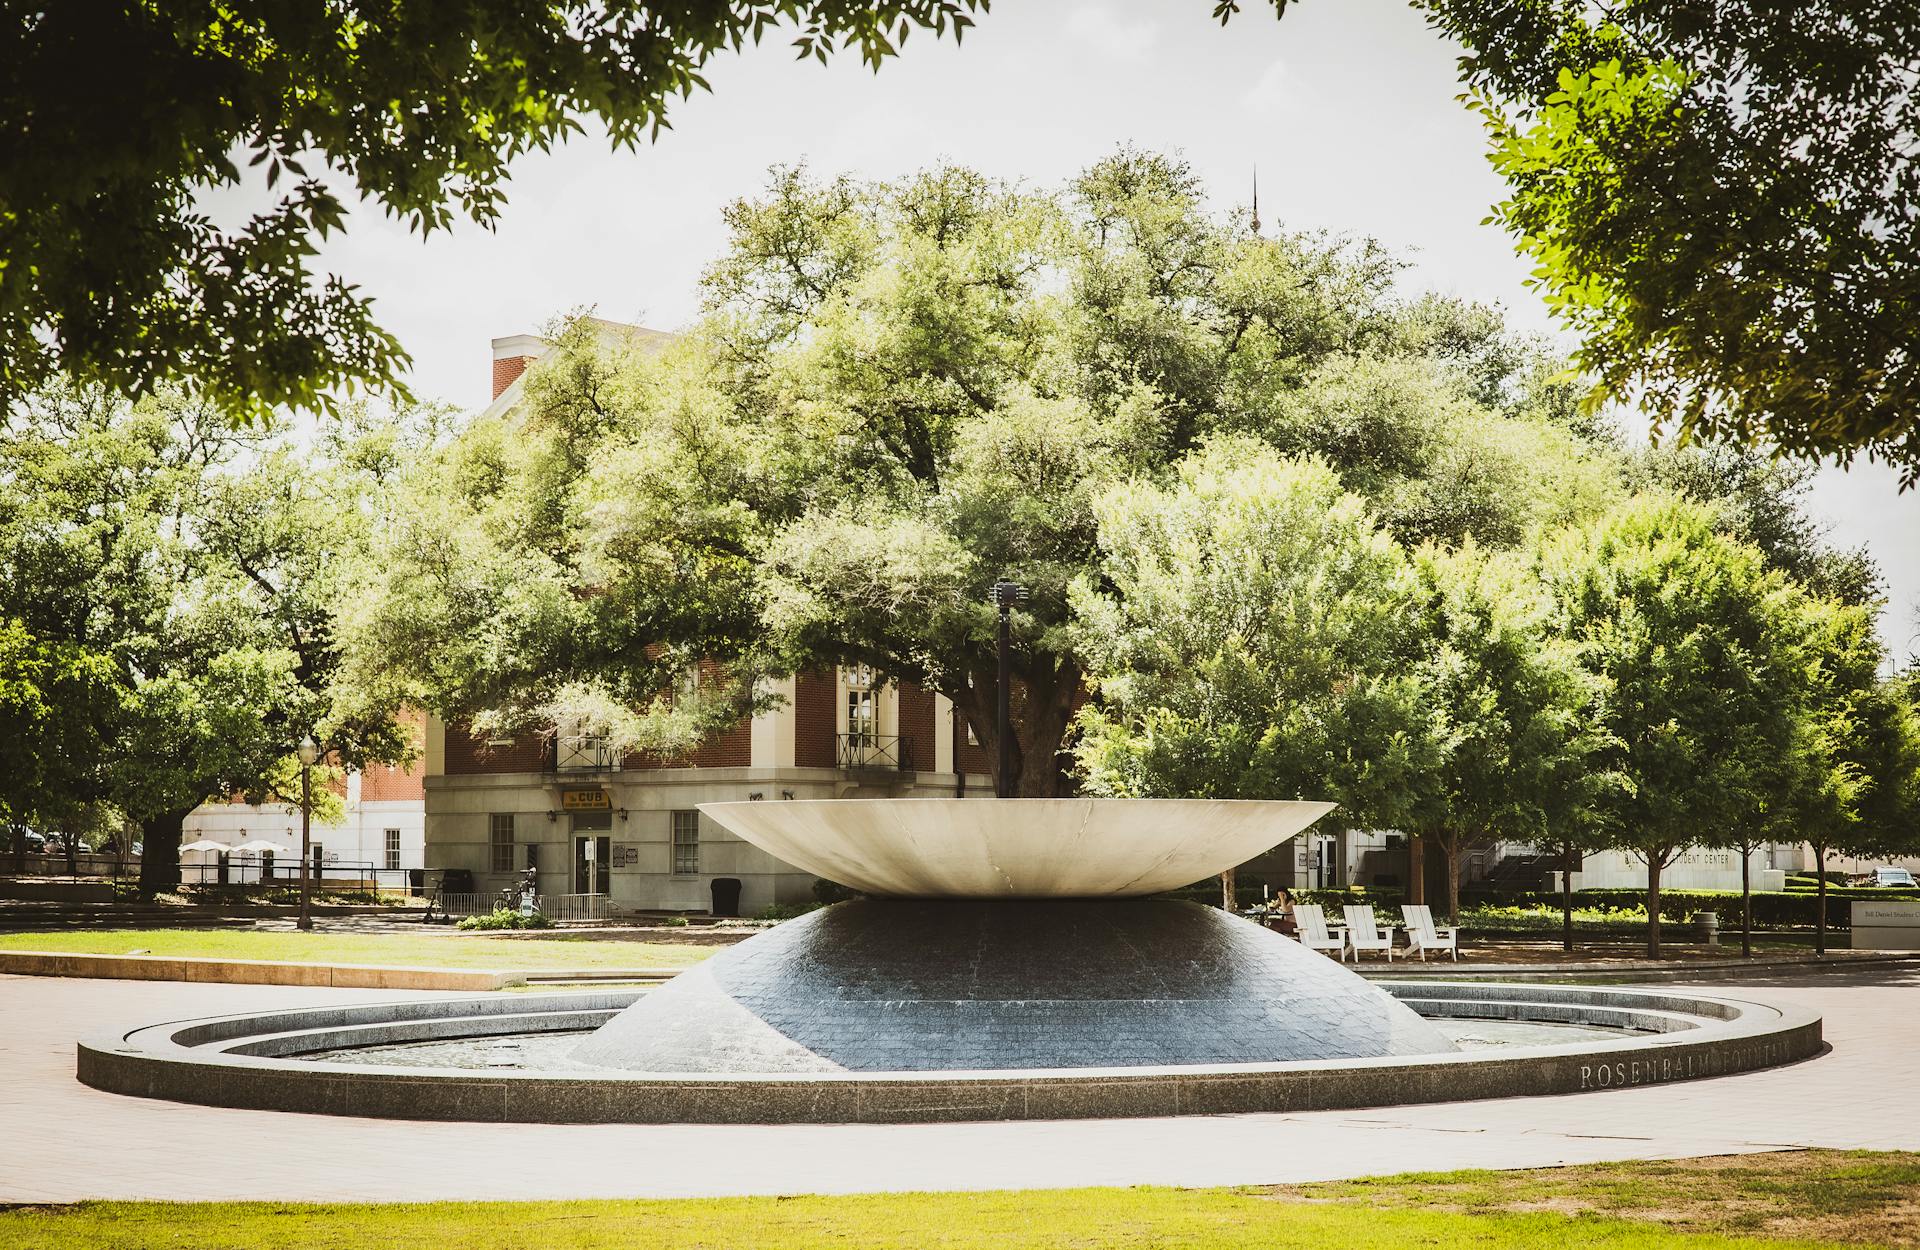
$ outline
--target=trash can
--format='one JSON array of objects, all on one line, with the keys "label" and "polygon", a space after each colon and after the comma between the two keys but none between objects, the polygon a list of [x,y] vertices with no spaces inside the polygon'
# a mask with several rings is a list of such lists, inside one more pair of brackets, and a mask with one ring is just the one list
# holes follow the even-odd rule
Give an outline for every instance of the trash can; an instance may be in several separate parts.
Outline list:
[{"label": "trash can", "polygon": [[711,914],[720,917],[732,917],[738,915],[742,883],[738,878],[720,877],[712,880],[710,884],[712,901]]},{"label": "trash can", "polygon": [[1716,911],[1700,911],[1695,913],[1694,919],[1699,937],[1708,946],[1716,948],[1719,944],[1719,918]]}]

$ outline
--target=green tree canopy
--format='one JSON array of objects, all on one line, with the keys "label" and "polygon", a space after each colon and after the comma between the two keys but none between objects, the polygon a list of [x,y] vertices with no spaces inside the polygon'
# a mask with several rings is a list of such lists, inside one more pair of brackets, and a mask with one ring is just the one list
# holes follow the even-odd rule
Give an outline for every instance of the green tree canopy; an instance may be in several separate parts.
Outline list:
[{"label": "green tree canopy", "polygon": [[8,667],[25,674],[9,690],[41,690],[37,703],[55,699],[60,732],[26,749],[42,766],[9,778],[7,806],[62,820],[80,805],[111,804],[144,828],[143,889],[175,883],[180,822],[200,802],[234,793],[269,794],[288,776],[286,761],[302,735],[313,732],[342,765],[400,758],[408,746],[387,709],[361,703],[337,679],[339,650],[330,619],[339,556],[365,529],[351,479],[275,440],[270,431],[238,433],[223,416],[172,393],[129,404],[84,387],[43,392],[8,412],[0,429],[0,619],[8,623]]},{"label": "green tree canopy", "polygon": [[1920,365],[1913,353],[1913,313],[1920,300],[1920,192],[1913,135],[1920,131],[1920,26],[1903,0],[1589,4],[1574,0],[1418,0],[1439,31],[1465,45],[1462,76],[1493,137],[1493,161],[1511,193],[1494,214],[1538,265],[1534,280],[1550,304],[1582,337],[1577,359],[1598,383],[1597,397],[1628,400],[1682,433],[1772,444],[1807,457],[1869,453],[1899,467],[1908,486],[1920,476]]},{"label": "green tree canopy", "polygon": [[1410,809],[1400,826],[1437,844],[1446,860],[1449,917],[1458,922],[1460,864],[1464,852],[1497,841],[1566,842],[1564,809],[1576,802],[1597,802],[1605,793],[1601,748],[1612,745],[1595,713],[1603,705],[1604,679],[1579,665],[1577,647],[1551,633],[1549,596],[1519,555],[1491,555],[1472,543],[1450,552],[1426,544],[1414,555],[1417,609],[1405,623],[1417,688],[1418,733],[1429,745],[1430,762],[1412,779]]},{"label": "green tree canopy", "polygon": [[1420,689],[1404,624],[1419,612],[1420,589],[1403,550],[1325,464],[1290,460],[1244,440],[1226,440],[1187,460],[1166,487],[1139,482],[1112,489],[1097,502],[1102,559],[1096,573],[1075,587],[1076,630],[1096,680],[1099,700],[1081,713],[1078,758],[1089,790],[1105,795],[1332,799],[1342,804],[1336,823],[1399,827],[1415,777],[1433,768],[1436,745],[1423,731],[1418,712]]},{"label": "green tree canopy", "polygon": [[[368,300],[347,279],[311,268],[318,241],[345,227],[348,195],[358,195],[427,234],[465,217],[486,226],[498,218],[510,161],[598,123],[616,146],[630,146],[666,127],[670,102],[707,86],[702,70],[714,56],[787,23],[802,57],[850,48],[876,68],[917,28],[960,37],[985,0],[774,0],[729,4],[624,0],[469,0],[288,6],[251,0],[160,0],[137,5],[7,3],[0,7],[0,57],[8,67],[0,105],[0,405],[11,404],[59,374],[139,395],[174,381],[227,411],[259,419],[283,406],[334,409],[338,392],[360,382],[397,391],[406,353],[372,318]],[[235,230],[218,227],[199,206],[203,191],[241,185],[274,201]]]},{"label": "green tree canopy", "polygon": [[1556,627],[1606,689],[1601,727],[1609,744],[1595,754],[1596,765],[1624,782],[1598,799],[1611,840],[1648,864],[1649,953],[1658,956],[1660,877],[1681,851],[1750,821],[1752,775],[1748,771],[1767,743],[1787,742],[1805,708],[1808,675],[1818,656],[1807,643],[1803,592],[1779,571],[1768,568],[1761,552],[1717,532],[1709,507],[1648,495],[1550,541],[1540,561],[1541,574],[1555,600]]},{"label": "green tree canopy", "polygon": [[1920,713],[1916,713],[1911,678],[1884,680],[1877,674],[1885,654],[1866,610],[1831,604],[1813,604],[1805,623],[1814,658],[1792,748],[1760,775],[1768,779],[1772,822],[1786,839],[1806,843],[1814,849],[1820,897],[1816,950],[1825,953],[1827,928],[1825,866],[1828,855],[1838,852],[1866,857],[1907,855],[1920,848]]},{"label": "green tree canopy", "polygon": [[[1016,769],[1024,793],[1053,793],[1064,785],[1062,748],[1086,679],[1069,589],[1100,566],[1095,500],[1121,483],[1162,481],[1210,439],[1326,459],[1407,536],[1500,543],[1581,512],[1619,489],[1612,451],[1564,424],[1531,346],[1509,337],[1487,310],[1394,293],[1395,262],[1374,245],[1314,235],[1249,236],[1244,220],[1209,216],[1193,173],[1176,159],[1123,150],[1051,194],[947,166],[879,185],[777,170],[765,194],[728,207],[731,246],[708,270],[704,319],[670,346],[615,341],[577,321],[529,374],[520,410],[474,425],[408,487],[415,510],[385,542],[379,575],[358,597],[352,632],[366,672],[399,674],[409,696],[448,715],[525,724],[585,716],[641,745],[673,747],[750,706],[758,675],[854,663],[949,696],[991,752],[996,689],[989,583],[1007,574],[1033,591],[1015,620]],[[703,659],[718,667],[691,691],[675,677]]]}]

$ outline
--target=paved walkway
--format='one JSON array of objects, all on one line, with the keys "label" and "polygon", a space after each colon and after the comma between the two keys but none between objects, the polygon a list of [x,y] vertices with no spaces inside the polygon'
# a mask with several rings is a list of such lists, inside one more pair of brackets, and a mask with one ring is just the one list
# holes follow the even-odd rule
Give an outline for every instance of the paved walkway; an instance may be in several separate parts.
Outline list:
[{"label": "paved walkway", "polygon": [[0,1202],[64,1201],[85,1198],[396,1200],[752,1194],[1144,1184],[1204,1185],[1294,1182],[1450,1166],[1515,1167],[1815,1146],[1920,1149],[1920,969],[1703,987],[1808,1006],[1824,1013],[1831,1054],[1792,1067],[1714,1080],[1564,1097],[1498,1100],[1379,1110],[1141,1120],[894,1126],[569,1126],[412,1123],[208,1108],[122,1097],[88,1089],[73,1079],[73,1038],[85,1032],[223,1012],[422,995],[315,989],[0,977]]}]

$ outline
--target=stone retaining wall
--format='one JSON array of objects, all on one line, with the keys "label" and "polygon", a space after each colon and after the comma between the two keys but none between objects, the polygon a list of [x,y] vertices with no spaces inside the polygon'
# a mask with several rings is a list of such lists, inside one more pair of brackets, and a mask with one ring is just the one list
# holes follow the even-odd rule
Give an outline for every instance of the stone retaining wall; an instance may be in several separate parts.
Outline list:
[{"label": "stone retaining wall", "polygon": [[110,1092],[232,1107],[422,1120],[583,1123],[828,1123],[1132,1117],[1337,1109],[1517,1096],[1579,1093],[1724,1075],[1808,1058],[1822,1052],[1821,1018],[1802,1009],[1682,993],[1510,984],[1421,983],[1394,989],[1441,1013],[1452,998],[1463,1015],[1522,1018],[1535,1006],[1566,1017],[1584,1001],[1609,1012],[1693,1015],[1699,1026],[1615,1041],[1423,1057],[1190,1067],[923,1073],[837,1073],[790,1077],[470,1071],[339,1065],[233,1053],[251,1036],[456,1016],[617,1009],[630,995],[558,995],[357,1006],[157,1026],[80,1043],[78,1079]]},{"label": "stone retaining wall", "polygon": [[111,955],[0,950],[0,973],[22,975],[335,987],[340,988],[468,991],[493,990],[525,982],[524,974],[497,970],[460,970],[140,955]]}]

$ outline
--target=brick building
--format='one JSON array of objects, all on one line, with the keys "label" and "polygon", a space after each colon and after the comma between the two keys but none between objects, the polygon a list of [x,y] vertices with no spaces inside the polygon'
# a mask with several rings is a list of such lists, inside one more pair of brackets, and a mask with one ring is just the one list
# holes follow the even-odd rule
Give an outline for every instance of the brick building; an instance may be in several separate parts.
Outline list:
[{"label": "brick building", "polygon": [[[715,737],[682,761],[613,753],[594,737],[529,734],[489,741],[436,719],[428,719],[423,757],[426,867],[467,869],[481,892],[495,892],[528,867],[536,869],[541,894],[606,894],[612,910],[705,910],[715,877],[742,882],[741,911],[750,915],[773,903],[810,901],[815,880],[729,834],[698,814],[700,802],[992,794],[989,762],[945,698],[909,685],[879,683],[865,670],[846,668],[791,677],[774,686],[784,703]],[[521,335],[494,340],[492,414],[510,411],[518,404],[524,372],[547,346],[538,338]],[[602,338],[659,339],[659,332],[598,322]]]},{"label": "brick building", "polygon": [[[408,884],[407,871],[425,867],[425,809],[422,760],[408,766],[374,765],[325,782],[343,805],[339,820],[315,820],[310,831],[316,870],[327,883],[374,883],[392,889]],[[186,882],[254,881],[269,861],[279,879],[297,871],[300,851],[300,809],[294,804],[249,804],[238,799],[201,805],[183,824],[183,842],[215,841],[235,849],[227,852],[204,851],[182,853],[183,878]],[[424,726],[415,718],[416,750]],[[221,860],[228,861],[223,879]]]}]

